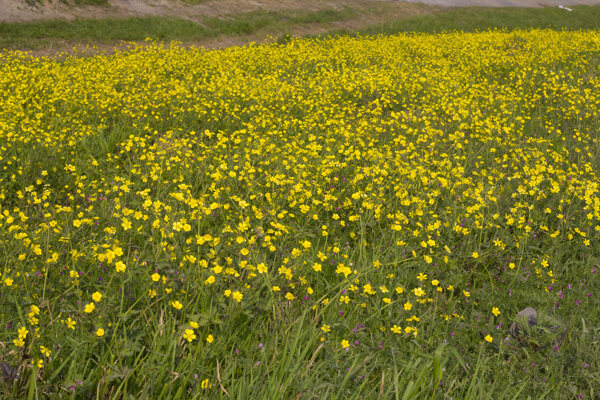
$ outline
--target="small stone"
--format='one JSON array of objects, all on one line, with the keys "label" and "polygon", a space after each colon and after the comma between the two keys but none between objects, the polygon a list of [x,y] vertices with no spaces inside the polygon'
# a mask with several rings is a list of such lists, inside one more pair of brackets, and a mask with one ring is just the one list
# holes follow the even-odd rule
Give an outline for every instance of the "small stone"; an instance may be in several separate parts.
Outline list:
[{"label": "small stone", "polygon": [[[524,338],[532,328],[537,327],[537,328],[555,335],[554,339],[552,342],[555,347],[561,345],[565,338],[567,331],[558,320],[546,315],[538,316],[537,312],[534,308],[528,307],[519,312],[509,330],[510,335],[514,338],[520,340]],[[562,333],[558,334],[558,333],[562,329]]]},{"label": "small stone", "polygon": [[528,325],[526,330],[536,325],[537,325],[537,312],[534,308],[528,307],[519,312],[516,317],[516,321],[510,326],[509,332],[515,339],[522,335],[522,331],[524,330],[524,326]]},{"label": "small stone", "polygon": [[17,370],[13,368],[9,365],[3,362],[0,362],[0,369],[2,374],[2,378],[6,381],[12,381],[16,380],[19,374],[18,375],[18,370]]}]

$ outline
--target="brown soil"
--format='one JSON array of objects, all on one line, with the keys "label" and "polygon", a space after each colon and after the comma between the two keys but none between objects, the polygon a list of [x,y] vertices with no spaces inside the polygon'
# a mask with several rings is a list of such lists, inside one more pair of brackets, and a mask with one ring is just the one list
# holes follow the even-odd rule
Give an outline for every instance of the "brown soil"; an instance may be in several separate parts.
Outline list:
[{"label": "brown soil", "polygon": [[425,7],[423,3],[434,7],[469,6],[488,6],[492,7],[513,6],[531,7],[582,4],[587,5],[600,4],[600,0],[404,0],[400,1],[390,0],[253,0],[195,0],[200,4],[188,4],[178,0],[108,0],[108,6],[70,6],[59,0],[32,0],[37,6],[30,5],[24,0],[0,0],[0,22],[29,21],[43,19],[57,19],[147,16],[173,16],[195,20],[207,16],[221,16],[259,10],[317,10],[346,7],[358,10],[378,8],[393,15],[414,15],[432,7]]},{"label": "brown soil", "polygon": [[30,6],[23,0],[0,0],[0,22],[7,22],[30,21],[44,19],[102,18],[111,17],[156,16],[173,16],[198,21],[204,17],[223,16],[261,10],[268,11],[297,10],[315,11],[327,9],[339,9],[345,7],[372,14],[376,11],[381,11],[392,14],[388,16],[414,15],[442,7],[425,6],[421,4],[390,1],[368,0],[211,0],[202,1],[197,4],[189,4],[176,0],[108,0],[108,6],[70,6],[59,0],[41,0],[38,6]]}]

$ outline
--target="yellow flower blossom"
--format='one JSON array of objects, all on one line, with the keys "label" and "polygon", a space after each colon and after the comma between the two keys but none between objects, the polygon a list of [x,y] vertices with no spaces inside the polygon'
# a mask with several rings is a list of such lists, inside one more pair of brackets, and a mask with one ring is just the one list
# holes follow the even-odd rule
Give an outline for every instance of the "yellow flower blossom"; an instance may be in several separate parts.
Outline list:
[{"label": "yellow flower blossom", "polygon": [[122,261],[118,261],[115,265],[115,268],[117,272],[125,272],[126,268],[126,266]]},{"label": "yellow flower blossom", "polygon": [[95,303],[93,302],[89,302],[91,303],[86,304],[84,308],[85,313],[89,313],[93,312],[95,308]]},{"label": "yellow flower blossom", "polygon": [[193,330],[191,329],[185,329],[185,331],[183,335],[183,338],[189,342],[192,342],[195,338],[196,340],[196,336]]}]

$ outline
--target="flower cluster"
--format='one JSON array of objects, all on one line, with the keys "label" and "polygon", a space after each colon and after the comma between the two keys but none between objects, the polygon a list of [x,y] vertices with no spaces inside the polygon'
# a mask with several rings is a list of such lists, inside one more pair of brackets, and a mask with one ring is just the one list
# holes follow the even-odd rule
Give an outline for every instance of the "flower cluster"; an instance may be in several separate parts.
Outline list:
[{"label": "flower cluster", "polygon": [[[150,44],[107,56],[40,60],[18,52],[0,52],[0,243],[4,257],[0,271],[1,315],[23,315],[19,324],[1,324],[2,341],[46,359],[64,336],[101,343],[118,341],[128,330],[115,328],[124,321],[170,321],[174,327],[171,333],[183,352],[198,345],[215,346],[229,314],[272,308],[310,311],[325,318],[314,330],[336,349],[350,352],[360,344],[361,331],[370,330],[369,340],[407,341],[428,334],[423,314],[453,326],[480,311],[486,320],[501,323],[509,307],[482,296],[486,286],[518,281],[521,289],[549,293],[565,273],[555,246],[568,241],[574,254],[597,253],[600,224],[600,195],[597,127],[600,99],[600,80],[588,54],[598,51],[598,32],[531,31],[294,41],[285,45],[264,45],[213,51]],[[355,333],[343,328],[364,323]]]}]

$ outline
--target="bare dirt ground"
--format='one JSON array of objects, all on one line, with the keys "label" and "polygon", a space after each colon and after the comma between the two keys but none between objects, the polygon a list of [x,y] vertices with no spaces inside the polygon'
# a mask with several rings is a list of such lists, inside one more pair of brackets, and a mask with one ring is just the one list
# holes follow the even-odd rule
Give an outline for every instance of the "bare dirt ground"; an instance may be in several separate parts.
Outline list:
[{"label": "bare dirt ground", "polygon": [[408,14],[413,15],[422,13],[426,10],[431,10],[440,7],[404,2],[372,0],[327,0],[323,1],[315,0],[208,0],[202,1],[198,4],[187,4],[177,0],[108,0],[108,6],[69,6],[58,0],[44,0],[37,6],[28,5],[24,0],[0,0],[0,22],[12,22],[48,19],[99,18],[114,17],[153,16],[173,16],[198,21],[203,17],[223,16],[261,10],[266,11],[297,10],[315,11],[327,9],[339,9],[346,7],[359,11],[369,9],[378,8],[395,16]]},{"label": "bare dirt ground", "polygon": [[0,0],[0,22],[11,22],[47,19],[98,18],[113,17],[152,16],[173,16],[198,21],[205,16],[222,16],[260,10],[274,11],[299,9],[313,11],[346,7],[360,11],[379,7],[386,17],[408,16],[431,12],[440,7],[473,6],[504,7],[508,6],[531,7],[581,4],[586,5],[600,4],[600,0],[404,0],[400,1],[392,0],[205,0],[195,4],[187,4],[177,0],[108,0],[108,6],[70,6],[59,0],[42,0],[35,6],[30,5],[24,0]]}]

